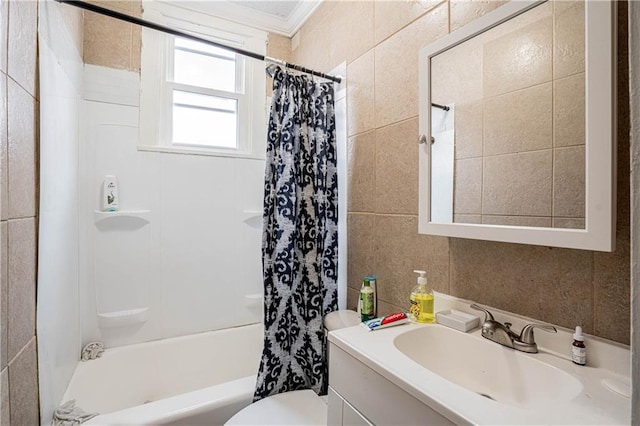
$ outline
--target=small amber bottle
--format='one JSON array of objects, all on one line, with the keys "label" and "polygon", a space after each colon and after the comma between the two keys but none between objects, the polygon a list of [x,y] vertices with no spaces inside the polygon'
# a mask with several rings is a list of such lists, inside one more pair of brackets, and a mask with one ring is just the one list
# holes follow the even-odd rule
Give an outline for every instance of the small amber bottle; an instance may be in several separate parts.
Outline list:
[{"label": "small amber bottle", "polygon": [[584,343],[584,338],[582,334],[582,329],[580,326],[576,326],[575,333],[573,334],[572,353],[572,360],[575,364],[582,365],[586,365],[586,347]]}]

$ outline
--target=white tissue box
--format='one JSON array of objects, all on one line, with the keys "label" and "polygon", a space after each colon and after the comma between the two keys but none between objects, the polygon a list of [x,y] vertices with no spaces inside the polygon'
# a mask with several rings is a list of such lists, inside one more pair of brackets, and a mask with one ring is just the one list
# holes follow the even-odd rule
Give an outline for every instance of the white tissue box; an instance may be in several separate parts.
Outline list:
[{"label": "white tissue box", "polygon": [[444,311],[436,312],[436,321],[440,324],[444,325],[463,332],[466,332],[478,326],[480,320],[477,316],[464,312],[456,310],[448,310]]}]

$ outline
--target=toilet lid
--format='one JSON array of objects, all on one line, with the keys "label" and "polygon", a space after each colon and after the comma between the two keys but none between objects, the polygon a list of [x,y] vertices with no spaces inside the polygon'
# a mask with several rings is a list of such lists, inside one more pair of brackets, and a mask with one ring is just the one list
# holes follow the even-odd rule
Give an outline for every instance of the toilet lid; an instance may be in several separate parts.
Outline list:
[{"label": "toilet lid", "polygon": [[229,426],[250,425],[297,425],[301,426],[322,425],[326,425],[327,419],[327,403],[312,390],[301,390],[283,393],[268,397],[254,403],[243,409],[231,418],[225,425]]}]

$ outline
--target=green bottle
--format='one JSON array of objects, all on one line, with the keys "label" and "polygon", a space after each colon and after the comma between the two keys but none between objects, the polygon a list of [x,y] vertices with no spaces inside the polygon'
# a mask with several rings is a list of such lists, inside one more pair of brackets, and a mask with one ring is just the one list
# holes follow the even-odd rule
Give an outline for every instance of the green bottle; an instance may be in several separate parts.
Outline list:
[{"label": "green bottle", "polygon": [[374,318],[375,313],[374,308],[374,291],[371,287],[368,279],[365,279],[362,286],[360,291],[361,319],[362,322],[367,321]]}]

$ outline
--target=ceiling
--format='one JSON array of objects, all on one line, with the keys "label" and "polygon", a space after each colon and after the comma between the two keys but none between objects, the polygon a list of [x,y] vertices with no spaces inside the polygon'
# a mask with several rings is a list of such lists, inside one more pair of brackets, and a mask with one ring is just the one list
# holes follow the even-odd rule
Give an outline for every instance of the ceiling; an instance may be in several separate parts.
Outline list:
[{"label": "ceiling", "polygon": [[226,19],[254,27],[259,29],[292,37],[319,4],[323,0],[233,0],[199,1],[193,2],[188,0],[179,2],[184,5],[191,4],[191,8],[199,10]]}]

